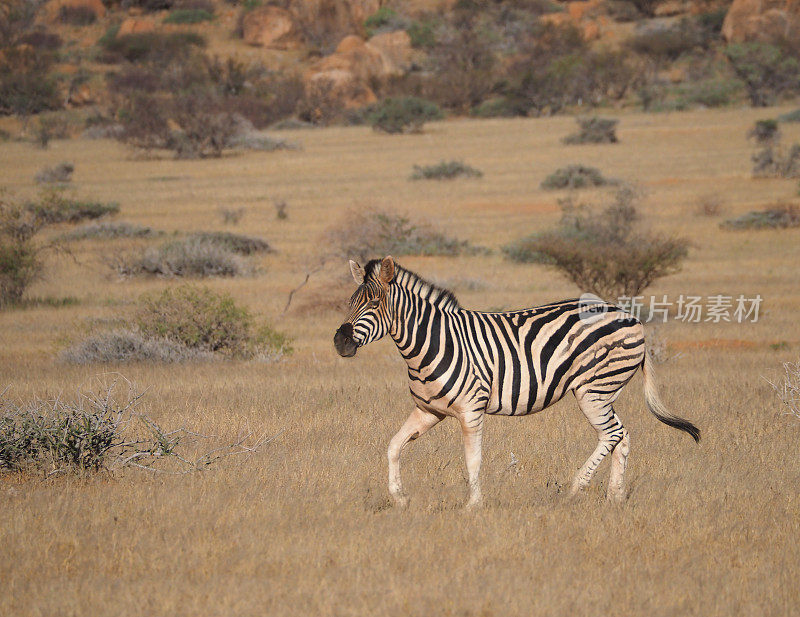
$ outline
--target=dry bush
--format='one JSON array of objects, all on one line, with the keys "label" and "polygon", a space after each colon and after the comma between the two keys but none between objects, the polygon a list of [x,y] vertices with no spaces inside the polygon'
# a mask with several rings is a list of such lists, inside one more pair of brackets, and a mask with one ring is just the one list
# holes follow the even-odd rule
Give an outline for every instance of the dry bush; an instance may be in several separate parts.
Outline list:
[{"label": "dry bush", "polygon": [[579,131],[566,137],[562,140],[564,144],[609,143],[617,143],[616,128],[619,121],[616,119],[612,119],[597,117],[590,117],[586,118],[575,118],[579,126]]},{"label": "dry bush", "polygon": [[345,313],[349,306],[349,297],[352,292],[352,278],[336,282],[330,282],[309,290],[302,295],[298,294],[298,300],[291,312],[299,316],[307,316],[318,315],[331,312]]},{"label": "dry bush", "polygon": [[297,103],[297,114],[299,119],[314,125],[326,126],[342,118],[345,111],[345,92],[341,91],[331,79],[316,79],[308,84],[305,89],[303,98]]},{"label": "dry bush", "polygon": [[35,176],[34,180],[38,183],[67,183],[71,181],[71,177],[74,170],[74,164],[67,162],[63,162],[53,167],[45,166]]},{"label": "dry bush", "polygon": [[483,251],[467,242],[451,238],[426,223],[412,221],[409,217],[388,211],[368,208],[349,212],[340,223],[330,228],[325,235],[325,242],[329,247],[330,254],[337,257],[356,259],[364,262],[377,255],[446,255],[450,256],[473,253]]},{"label": "dry bush", "polygon": [[724,209],[724,199],[717,193],[708,193],[698,196],[696,203],[695,214],[702,216],[716,216],[722,213]]},{"label": "dry bush", "polygon": [[782,402],[789,410],[788,412],[800,420],[800,362],[796,363],[790,363],[788,362],[783,365],[785,374],[782,380],[778,383],[769,382],[775,390],[779,398]]},{"label": "dry bush", "polygon": [[611,301],[623,296],[635,296],[657,279],[679,271],[682,260],[687,256],[689,243],[686,239],[668,237],[641,230],[639,223],[639,216],[634,204],[636,197],[628,188],[617,193],[616,201],[597,214],[584,206],[576,206],[570,201],[562,205],[562,219],[555,229],[531,235],[504,247],[505,254],[514,261],[525,263],[538,263],[554,267],[582,290]]},{"label": "dry bush", "polygon": [[115,256],[110,263],[111,267],[123,276],[154,275],[168,277],[230,277],[248,274],[251,270],[242,257],[216,243],[194,238],[171,241],[157,248],[151,247],[138,254],[124,255],[120,257]]},{"label": "dry bush", "polygon": [[578,164],[574,164],[557,170],[545,178],[541,184],[541,188],[549,190],[564,189],[575,189],[609,185],[615,182],[604,177],[598,169]]},{"label": "dry bush", "polygon": [[753,166],[752,175],[757,178],[800,178],[800,144],[794,144],[787,150],[779,143],[765,147],[751,155]]},{"label": "dry bush", "polygon": [[189,236],[189,240],[195,240],[201,243],[207,243],[241,255],[250,255],[260,253],[271,253],[273,250],[267,241],[260,238],[227,232],[197,232]]},{"label": "dry bush", "polygon": [[481,171],[462,162],[453,160],[454,161],[442,161],[435,165],[420,166],[414,165],[412,174],[410,180],[428,180],[433,179],[438,180],[453,179],[461,177],[468,178],[479,178],[484,175]]},{"label": "dry bush", "polygon": [[67,241],[91,239],[145,238],[150,238],[163,234],[149,227],[136,224],[119,221],[120,222],[100,222],[90,223],[65,233],[60,238]]},{"label": "dry bush", "polygon": [[[19,403],[0,398],[0,471],[42,471],[48,476],[68,472],[112,471],[126,467],[173,473],[186,473],[200,470],[224,457],[254,452],[272,438],[256,437],[249,431],[240,435],[235,443],[212,443],[214,438],[181,428],[167,431],[139,410],[142,395],[127,380],[121,379],[108,385],[100,384],[93,393],[79,388],[73,400],[35,398]],[[208,443],[208,447],[198,455],[196,444],[201,439]]]},{"label": "dry bush", "polygon": [[726,220],[720,224],[720,228],[733,230],[752,229],[782,229],[800,226],[800,206],[787,202],[778,202],[759,211],[751,211],[733,219]]},{"label": "dry bush", "polygon": [[91,335],[66,347],[57,355],[60,361],[72,364],[143,362],[176,363],[214,360],[214,355],[210,352],[195,349],[165,338],[147,337],[137,330],[126,328],[122,328]]},{"label": "dry bush", "polygon": [[676,60],[681,56],[690,52],[702,44],[702,33],[691,20],[683,19],[668,25],[661,25],[644,28],[629,38],[625,43],[626,47],[636,53],[647,57],[658,63],[671,62]]},{"label": "dry bush", "polygon": [[237,225],[246,213],[246,209],[242,207],[238,208],[229,208],[220,206],[217,211],[224,224]]},{"label": "dry bush", "polygon": [[116,32],[108,32],[99,42],[105,52],[102,59],[107,62],[118,62],[127,61],[132,63],[149,62],[164,66],[177,59],[187,56],[197,49],[205,47],[206,42],[203,36],[193,32],[171,32],[167,33],[155,32],[129,34],[117,36]]}]

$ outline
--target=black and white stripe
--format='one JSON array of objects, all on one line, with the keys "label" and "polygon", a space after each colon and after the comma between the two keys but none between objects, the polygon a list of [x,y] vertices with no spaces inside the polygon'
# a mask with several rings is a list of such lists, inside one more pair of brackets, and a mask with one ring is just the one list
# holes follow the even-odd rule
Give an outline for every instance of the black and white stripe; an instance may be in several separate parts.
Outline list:
[{"label": "black and white stripe", "polygon": [[[406,361],[411,393],[418,408],[393,440],[390,450],[390,491],[403,503],[399,481],[399,453],[405,444],[448,415],[458,418],[462,424],[472,491],[471,504],[480,499],[477,474],[480,464],[480,442],[484,414],[513,416],[531,414],[552,405],[570,391],[575,394],[579,406],[598,434],[598,447],[574,479],[573,491],[586,486],[603,457],[614,452],[608,497],[619,498],[623,493],[622,481],[628,446],[628,434],[612,406],[622,388],[641,366],[645,375],[645,392],[648,406],[659,420],[687,432],[697,441],[700,431],[689,422],[669,415],[659,400],[652,378],[652,367],[647,359],[642,323],[613,304],[573,299],[517,311],[503,312],[482,312],[463,309],[451,292],[430,283],[388,258],[369,262],[363,270],[352,261],[350,267],[359,286],[351,299],[351,309],[346,322],[340,328],[334,341],[341,355],[354,355],[356,349],[389,333]],[[396,466],[396,491],[392,486],[392,464]]]}]

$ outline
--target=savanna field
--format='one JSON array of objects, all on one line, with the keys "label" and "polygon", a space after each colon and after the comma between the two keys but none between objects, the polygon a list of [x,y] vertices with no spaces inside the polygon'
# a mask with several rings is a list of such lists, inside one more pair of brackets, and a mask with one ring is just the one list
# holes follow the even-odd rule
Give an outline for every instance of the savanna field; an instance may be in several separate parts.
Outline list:
[{"label": "savanna field", "polygon": [[[767,380],[779,380],[784,362],[797,362],[800,351],[800,229],[725,231],[720,222],[797,196],[797,180],[753,179],[747,130],[757,121],[792,108],[619,115],[618,144],[569,146],[560,141],[575,128],[573,117],[429,122],[421,135],[384,135],[362,126],[280,132],[301,149],[228,154],[220,159],[175,160],[168,154],[143,159],[112,140],[53,140],[47,150],[11,140],[0,145],[0,184],[20,200],[36,196],[35,174],[43,167],[71,161],[75,195],[121,206],[114,218],[168,233],[225,230],[266,238],[276,252],[251,258],[257,267],[247,276],[205,279],[201,284],[226,293],[292,338],[293,352],[276,362],[235,360],[189,363],[67,364],[56,356],[74,338],[128,318],[142,295],[180,284],[172,278],[120,276],[109,264],[160,239],[83,240],[46,253],[44,275],[26,294],[32,298],[76,298],[65,304],[37,302],[0,312],[0,385],[11,400],[75,395],[77,388],[122,375],[144,393],[140,408],[166,429],[181,427],[233,443],[244,430],[273,438],[253,453],[223,458],[199,472],[170,474],[131,468],[95,473],[4,472],[0,477],[0,614],[12,616],[155,615],[438,615],[496,617],[515,615],[780,616],[800,611],[800,456],[800,421],[786,411]],[[449,419],[405,449],[402,468],[411,503],[406,511],[392,507],[386,486],[386,445],[411,410],[404,364],[388,337],[347,360],[336,355],[331,341],[355,286],[328,230],[369,207],[404,214],[490,251],[451,257],[398,256],[399,263],[453,290],[464,307],[485,310],[520,308],[578,295],[581,291],[550,267],[508,261],[501,247],[559,222],[562,191],[543,191],[539,185],[553,170],[578,162],[643,189],[640,213],[653,231],[689,238],[692,246],[680,272],[657,281],[643,293],[676,302],[680,295],[763,297],[758,322],[685,323],[672,318],[647,331],[667,348],[658,369],[661,397],[671,411],[696,423],[704,434],[700,444],[654,420],[644,406],[641,375],[634,378],[615,406],[631,435],[627,502],[606,503],[607,461],[589,490],[570,500],[564,490],[597,441],[571,395],[549,409],[525,419],[488,417],[484,433],[483,507],[475,512],[462,509],[467,494],[460,429]],[[481,178],[411,182],[413,166],[458,159],[484,172]],[[580,190],[579,200],[600,204],[614,189]],[[223,224],[219,208],[245,209],[238,225]],[[781,124],[785,143],[800,141],[800,124]],[[721,208],[710,216],[697,213],[711,195]],[[61,223],[40,232],[52,240],[72,227]],[[285,201],[287,218],[277,219],[275,202]],[[199,438],[189,449],[209,447]]]}]

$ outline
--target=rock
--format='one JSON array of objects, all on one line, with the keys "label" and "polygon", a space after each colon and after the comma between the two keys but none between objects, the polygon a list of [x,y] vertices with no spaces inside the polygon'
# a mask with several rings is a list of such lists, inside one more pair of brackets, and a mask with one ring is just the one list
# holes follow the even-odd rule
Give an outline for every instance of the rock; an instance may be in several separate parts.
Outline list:
[{"label": "rock", "polygon": [[133,34],[141,34],[155,31],[155,20],[151,17],[129,17],[122,22],[116,36],[118,37]]},{"label": "rock", "polygon": [[668,17],[690,13],[692,12],[692,3],[679,0],[667,0],[656,5],[654,13],[656,17]]},{"label": "rock", "polygon": [[410,37],[406,31],[402,30],[376,35],[369,39],[367,45],[377,49],[382,56],[385,64],[384,71],[389,74],[402,75],[411,69],[412,61],[413,49],[411,45]]},{"label": "rock", "polygon": [[301,45],[301,39],[296,25],[291,13],[287,10],[276,6],[264,6],[251,11],[245,14],[242,23],[244,42],[250,45],[280,50],[295,49]]},{"label": "rock", "polygon": [[48,20],[52,22],[59,22],[61,7],[76,8],[85,8],[91,10],[95,15],[97,19],[105,17],[107,11],[101,0],[51,0],[45,9]]},{"label": "rock", "polygon": [[730,43],[737,43],[751,41],[773,42],[779,39],[791,39],[800,36],[800,3],[796,0],[734,0],[725,18],[722,28],[722,36]]}]

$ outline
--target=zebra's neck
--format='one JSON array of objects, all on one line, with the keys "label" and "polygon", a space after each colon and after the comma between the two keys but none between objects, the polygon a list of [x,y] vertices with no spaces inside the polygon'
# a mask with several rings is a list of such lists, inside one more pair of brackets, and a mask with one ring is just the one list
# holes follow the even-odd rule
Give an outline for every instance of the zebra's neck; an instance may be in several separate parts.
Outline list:
[{"label": "zebra's neck", "polygon": [[430,304],[445,312],[454,312],[460,310],[460,305],[456,297],[451,291],[427,281],[415,273],[403,268],[397,265],[392,287],[394,297],[402,296],[408,301]]},{"label": "zebra's neck", "polygon": [[412,272],[401,268],[397,268],[394,280],[390,288],[390,300],[393,316],[390,334],[402,355],[413,369],[416,361],[411,359],[417,357],[423,346],[431,321],[440,324],[453,318],[460,310],[460,306],[455,296],[449,291],[425,280]]}]

